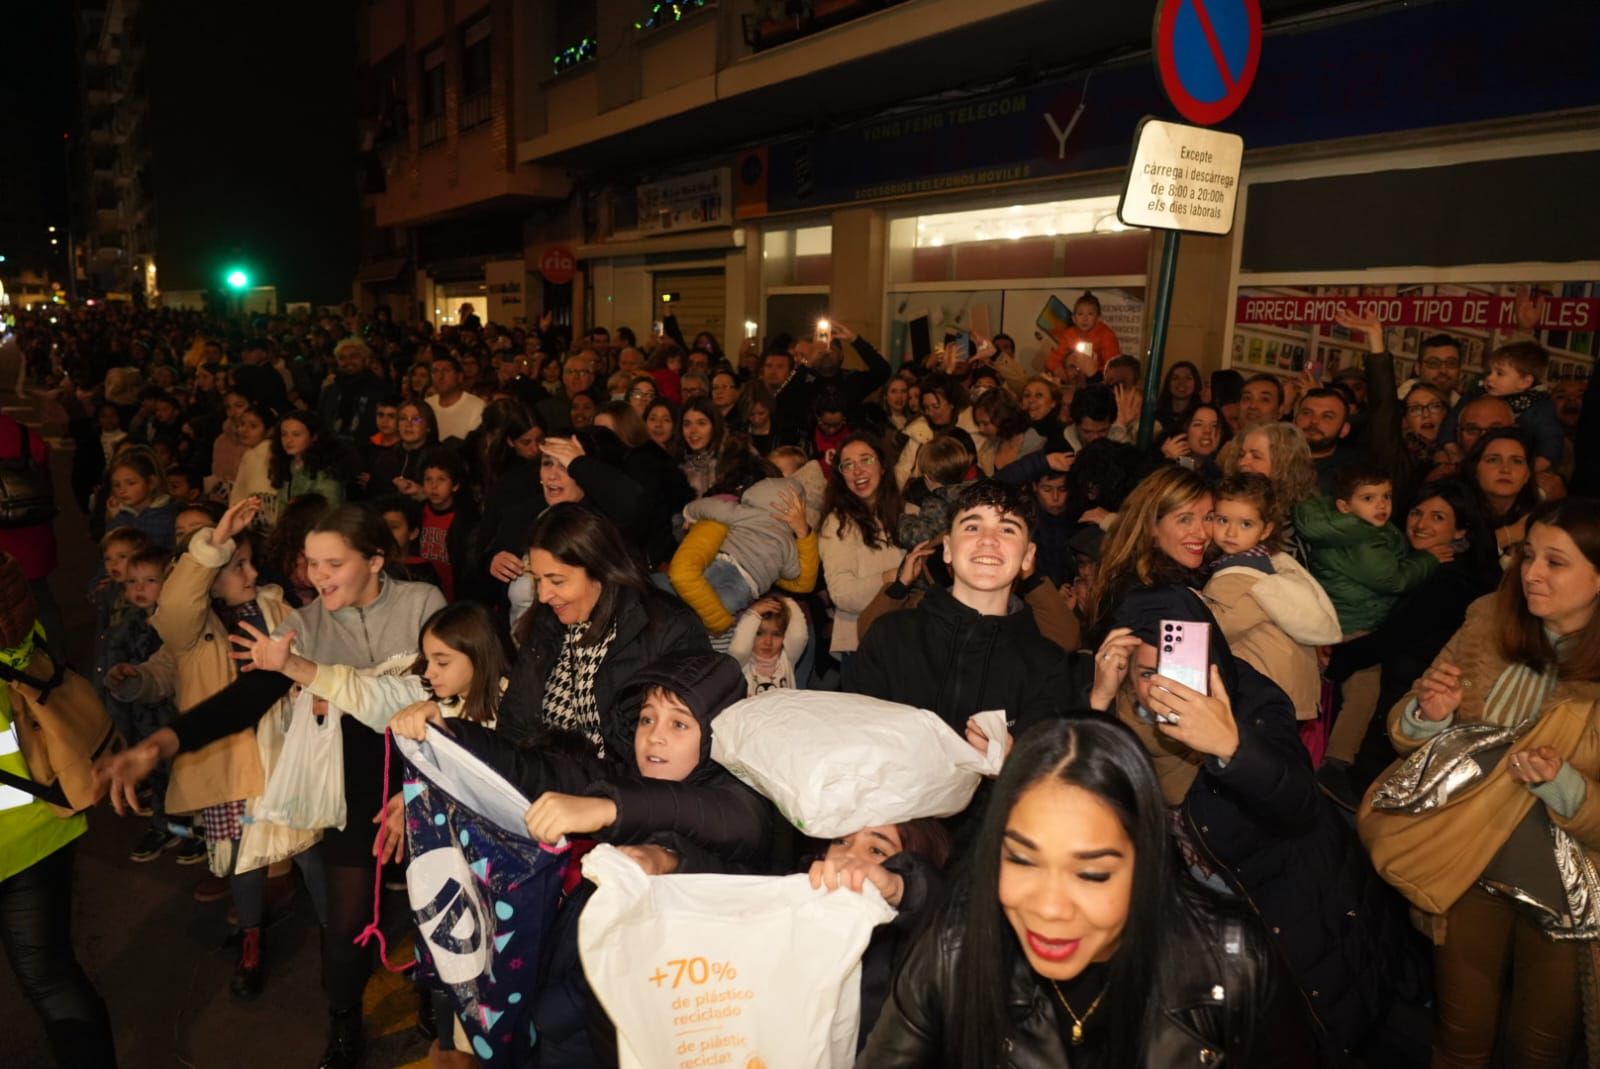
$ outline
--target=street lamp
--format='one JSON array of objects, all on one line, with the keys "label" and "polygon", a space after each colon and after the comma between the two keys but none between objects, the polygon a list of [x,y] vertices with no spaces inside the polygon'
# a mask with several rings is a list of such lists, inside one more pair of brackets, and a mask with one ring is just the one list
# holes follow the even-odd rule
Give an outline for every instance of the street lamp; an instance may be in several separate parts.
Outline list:
[{"label": "street lamp", "polygon": [[249,278],[246,272],[240,269],[232,269],[225,278],[229,286],[236,291],[242,291],[249,287]]}]

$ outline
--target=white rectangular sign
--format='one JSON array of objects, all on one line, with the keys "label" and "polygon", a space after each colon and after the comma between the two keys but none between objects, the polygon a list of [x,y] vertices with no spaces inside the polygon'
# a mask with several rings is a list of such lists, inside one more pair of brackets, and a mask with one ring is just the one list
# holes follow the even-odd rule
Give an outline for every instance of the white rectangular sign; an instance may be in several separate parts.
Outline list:
[{"label": "white rectangular sign", "polygon": [[1129,176],[1119,204],[1118,217],[1125,225],[1215,235],[1227,234],[1233,226],[1244,145],[1240,136],[1212,129],[1145,118],[1139,126]]},{"label": "white rectangular sign", "polygon": [[731,191],[731,169],[724,167],[639,185],[636,191],[638,214],[637,228],[641,232],[679,231],[700,228],[729,225],[732,211]]}]

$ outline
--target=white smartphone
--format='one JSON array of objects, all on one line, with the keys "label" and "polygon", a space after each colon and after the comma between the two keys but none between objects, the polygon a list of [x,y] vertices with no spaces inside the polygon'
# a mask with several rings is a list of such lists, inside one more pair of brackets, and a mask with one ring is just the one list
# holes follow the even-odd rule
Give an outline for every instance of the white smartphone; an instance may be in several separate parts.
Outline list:
[{"label": "white smartphone", "polygon": [[826,345],[831,343],[831,322],[826,318],[819,318],[816,324],[815,339],[818,343]]}]

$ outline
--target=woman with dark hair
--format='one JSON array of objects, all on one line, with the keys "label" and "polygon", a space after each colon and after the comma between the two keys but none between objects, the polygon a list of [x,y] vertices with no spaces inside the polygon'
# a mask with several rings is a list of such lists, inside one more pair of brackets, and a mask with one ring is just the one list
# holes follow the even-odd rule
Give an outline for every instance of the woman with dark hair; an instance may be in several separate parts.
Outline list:
[{"label": "woman with dark hair", "polygon": [[[311,661],[401,672],[414,663],[423,622],[444,606],[443,594],[433,585],[396,580],[387,573],[401,562],[384,517],[366,505],[352,504],[333,509],[312,526],[304,541],[308,575],[319,596],[316,601],[287,613],[270,638],[246,624],[234,658],[253,662],[256,668],[187,712],[173,727],[162,729],[111,762],[112,793],[116,803],[136,803],[136,786],[162,760],[201,749],[222,738],[254,728],[264,713],[291,689],[292,679],[266,667],[258,651],[295,652]],[[323,983],[330,1013],[329,1040],[321,1064],[325,1069],[350,1069],[359,1063],[363,1044],[361,1022],[362,998],[371,968],[371,944],[357,946],[354,940],[371,918],[374,873],[373,822],[387,805],[384,789],[385,742],[382,733],[348,716],[340,719],[345,817],[344,827],[326,829],[320,846],[327,872],[327,922],[323,945]],[[315,715],[308,708],[295,715]]]},{"label": "woman with dark hair", "polygon": [[619,529],[630,548],[637,554],[641,553],[651,533],[646,527],[651,518],[648,490],[625,472],[626,447],[614,433],[604,428],[590,428],[567,438],[549,438],[544,444],[540,461],[540,478],[544,501],[551,506],[565,502],[584,502],[611,520]]},{"label": "woman with dark hair", "polygon": [[397,492],[420,499],[422,476],[421,461],[428,451],[439,444],[437,418],[432,406],[421,400],[406,400],[397,409],[397,443],[373,454],[365,489],[370,497],[380,497]]},{"label": "woman with dark hair", "polygon": [[1161,385],[1156,408],[1156,419],[1167,435],[1173,434],[1186,423],[1189,414],[1200,401],[1200,374],[1196,365],[1189,361],[1178,361],[1169,368]]},{"label": "woman with dark hair", "polygon": [[757,378],[745,384],[738,407],[739,421],[750,441],[752,449],[762,456],[766,456],[779,446],[792,443],[788,437],[779,430],[775,422],[777,410],[777,398],[765,383]]},{"label": "woman with dark hair", "polygon": [[[1584,1019],[1594,1020],[1596,995],[1579,977],[1593,973],[1600,908],[1585,884],[1562,877],[1575,866],[1593,871],[1600,848],[1600,747],[1594,714],[1600,683],[1600,502],[1573,498],[1540,506],[1527,518],[1527,535],[1512,546],[1512,562],[1495,593],[1472,602],[1462,626],[1388,715],[1389,739],[1411,762],[1379,783],[1390,817],[1363,810],[1361,828],[1376,864],[1432,923],[1438,998],[1432,1063],[1437,1066],[1487,1066],[1498,1048],[1516,1052],[1511,1064],[1554,1069],[1568,1065]],[[1403,770],[1427,759],[1427,784],[1438,784],[1421,806]]]},{"label": "woman with dark hair", "polygon": [[546,505],[541,484],[541,460],[545,429],[537,413],[519,400],[503,399],[489,403],[476,445],[483,469],[483,511],[475,533],[475,559],[481,562],[477,575],[468,583],[467,595],[491,604],[503,603],[506,585],[523,573],[522,544],[535,518]]},{"label": "woman with dark hair", "polygon": [[899,490],[889,469],[890,456],[876,436],[858,432],[842,442],[824,495],[819,532],[819,548],[826,585],[834,608],[830,652],[841,661],[856,650],[858,643],[857,620],[887,582],[894,581],[904,554],[893,536],[902,510]]},{"label": "woman with dark hair", "polygon": [[1219,453],[1232,437],[1226,419],[1220,407],[1209,402],[1198,402],[1190,407],[1184,418],[1160,445],[1162,455],[1199,474],[1210,484],[1220,480],[1224,473],[1218,462]]},{"label": "woman with dark hair", "polygon": [[1463,463],[1463,477],[1476,492],[1479,507],[1494,530],[1497,550],[1505,562],[1526,534],[1528,518],[1540,501],[1539,489],[1534,477],[1534,467],[1526,435],[1519,428],[1503,427],[1485,431]]},{"label": "woman with dark hair", "polygon": [[[1408,539],[1413,550],[1425,551],[1442,541],[1457,547],[1453,559],[1441,565],[1422,584],[1405,594],[1375,630],[1334,647],[1324,675],[1339,684],[1358,671],[1376,666],[1380,669],[1379,688],[1373,709],[1388,712],[1422,674],[1451,636],[1461,627],[1470,603],[1494,590],[1502,575],[1493,533],[1472,490],[1456,479],[1447,479],[1422,486],[1405,522]],[[1369,785],[1394,759],[1384,716],[1372,716],[1355,763],[1343,768],[1327,759],[1318,770],[1319,782],[1340,802],[1353,810]]]},{"label": "woman with dark hair", "polygon": [[273,443],[268,475],[278,493],[279,507],[307,493],[319,494],[335,507],[345,500],[345,482],[338,466],[348,460],[337,437],[325,431],[321,418],[313,412],[302,410],[281,417]]},{"label": "woman with dark hair", "polygon": [[1191,880],[1174,848],[1157,775],[1136,738],[1123,726],[1098,718],[1070,718],[1041,724],[1020,738],[994,790],[973,848],[971,866],[914,945],[891,987],[889,998],[857,1064],[862,1069],[921,1069],[1010,1065],[1165,1069],[1175,1065],[1216,1063],[1258,1069],[1312,1065],[1311,1024],[1287,983],[1279,982],[1275,956],[1255,924],[1231,913]]},{"label": "woman with dark hair", "polygon": [[498,730],[515,741],[533,737],[543,728],[574,730],[587,736],[602,752],[625,757],[633,746],[626,729],[638,707],[624,708],[625,685],[638,670],[672,651],[710,651],[700,618],[675,597],[649,584],[614,523],[590,507],[566,502],[552,505],[536,522],[529,540],[531,570],[538,583],[538,602],[518,622],[520,652],[499,715]]},{"label": "woman with dark hair", "polygon": [[1064,428],[1059,418],[1059,413],[1062,407],[1063,392],[1059,384],[1043,376],[1033,376],[1024,384],[1020,399],[1021,404],[1029,419],[1031,427],[1042,438],[1048,441],[1060,436]]},{"label": "woman with dark hair", "polygon": [[680,466],[696,496],[704,495],[718,479],[718,468],[726,435],[726,427],[721,411],[709,398],[694,398],[683,403],[680,419],[680,429],[684,450]]},{"label": "woman with dark hair", "polygon": [[958,428],[964,431],[978,444],[981,438],[970,407],[967,392],[959,379],[941,372],[927,374],[921,381],[921,416],[907,425],[903,432],[908,439],[895,465],[895,475],[898,485],[904,488],[916,472],[916,461],[921,449],[940,431],[949,428]]},{"label": "woman with dark hair", "polygon": [[[1117,602],[1106,624],[1111,628],[1097,651],[1089,705],[1116,718],[1134,732],[1154,763],[1162,797],[1171,809],[1193,871],[1246,903],[1259,915],[1323,1032],[1317,1039],[1329,1054],[1366,1055],[1376,1064],[1398,1064],[1385,1052],[1366,1045],[1387,1040],[1386,1022],[1413,946],[1399,902],[1386,892],[1343,815],[1320,792],[1298,730],[1294,707],[1276,684],[1234,656],[1220,627],[1194,590],[1173,583],[1132,589]],[[1205,689],[1192,688],[1162,673],[1164,643],[1171,642],[1169,628],[1191,623],[1208,626]]]},{"label": "woman with dark hair", "polygon": [[648,438],[669,455],[677,463],[683,452],[682,440],[679,428],[679,411],[674,403],[664,398],[654,398],[641,408],[634,406],[640,412]]}]

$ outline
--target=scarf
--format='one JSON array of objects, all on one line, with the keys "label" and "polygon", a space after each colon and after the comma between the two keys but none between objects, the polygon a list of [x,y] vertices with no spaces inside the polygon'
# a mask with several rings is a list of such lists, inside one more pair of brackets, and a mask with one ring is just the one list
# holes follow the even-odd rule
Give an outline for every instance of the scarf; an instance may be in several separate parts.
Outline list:
[{"label": "scarf", "polygon": [[616,635],[615,622],[597,644],[585,645],[581,643],[590,624],[583,622],[566,626],[560,654],[546,684],[543,706],[544,718],[548,726],[583,734],[595,745],[599,754],[605,757],[605,746],[594,689],[599,669]]}]

